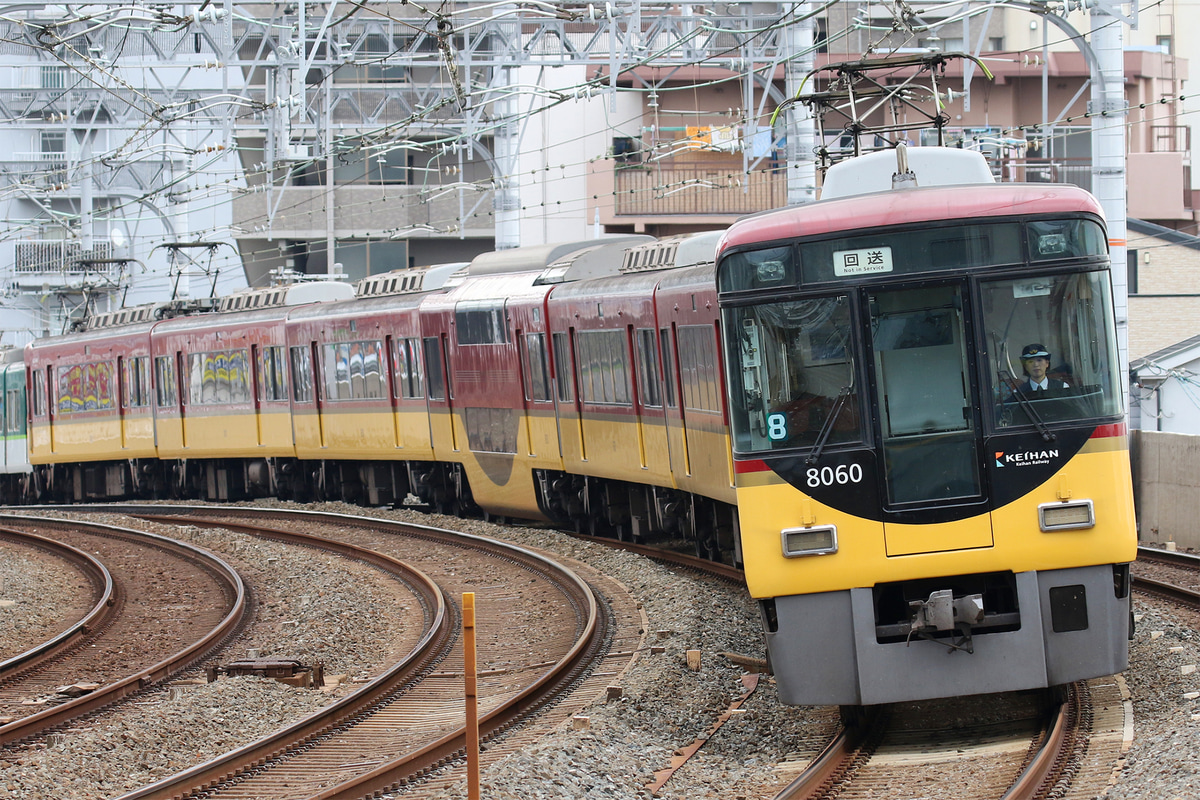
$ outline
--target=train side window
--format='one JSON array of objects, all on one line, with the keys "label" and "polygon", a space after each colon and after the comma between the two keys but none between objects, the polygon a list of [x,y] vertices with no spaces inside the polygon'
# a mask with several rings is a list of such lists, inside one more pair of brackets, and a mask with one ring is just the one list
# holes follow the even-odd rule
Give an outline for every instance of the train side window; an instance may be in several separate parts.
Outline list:
[{"label": "train side window", "polygon": [[410,399],[424,397],[424,379],[419,339],[409,339],[396,339],[392,341],[394,361],[396,365],[395,381],[396,385],[395,391],[398,396]]},{"label": "train side window", "polygon": [[625,334],[624,330],[580,331],[577,336],[579,363],[581,400],[594,404],[631,405],[631,393],[628,373],[626,367]]},{"label": "train side window", "polygon": [[174,359],[170,356],[162,356],[155,359],[155,370],[157,403],[160,408],[173,407],[178,403],[174,364]]},{"label": "train side window", "polygon": [[440,341],[438,337],[424,337],[423,342],[427,380],[428,397],[432,400],[445,400],[445,393],[444,374],[442,364]]},{"label": "train side window", "polygon": [[568,337],[566,333],[559,332],[552,334],[552,345],[558,380],[557,389],[557,398],[559,402],[568,403],[573,402],[573,372]]},{"label": "train side window", "polygon": [[661,328],[660,333],[660,348],[662,359],[665,391],[664,396],[667,407],[676,408],[676,374],[674,352],[671,343],[670,328]]},{"label": "train side window", "polygon": [[680,370],[683,384],[682,397],[684,407],[690,410],[714,412],[720,411],[720,385],[717,378],[717,362],[716,346],[713,328],[707,325],[679,327],[678,332]]},{"label": "train side window", "polygon": [[31,372],[31,381],[33,388],[33,412],[34,416],[40,417],[45,415],[47,406],[46,399],[46,382],[38,369]]},{"label": "train side window", "polygon": [[150,390],[149,357],[141,356],[128,360],[124,365],[126,371],[125,380],[126,406],[131,407],[142,407],[149,406],[151,401]]},{"label": "train side window", "polygon": [[636,347],[637,369],[640,402],[645,406],[652,407],[662,407],[662,381],[658,366],[658,361],[656,351],[656,333],[654,329],[637,329],[636,334]]},{"label": "train side window", "polygon": [[22,391],[18,389],[7,390],[5,404],[6,426],[6,432],[17,434],[24,433],[25,427],[25,415],[22,400]]},{"label": "train side window", "polygon": [[59,367],[57,377],[58,412],[65,414],[114,408],[117,399],[114,394],[113,379],[113,367],[110,361]]},{"label": "train side window", "polygon": [[290,350],[290,355],[292,374],[292,398],[294,402],[304,403],[313,402],[313,369],[310,349],[305,346],[292,346]]},{"label": "train side window", "polygon": [[287,384],[283,350],[283,346],[268,346],[258,352],[258,378],[260,398],[264,401],[278,401],[287,400]]},{"label": "train side window", "polygon": [[188,368],[189,376],[188,386],[190,401],[195,404],[223,405],[246,402],[250,399],[248,360],[247,350],[234,350],[191,354],[189,358]]},{"label": "train side window", "polygon": [[528,379],[527,398],[536,401],[550,401],[548,366],[544,333],[536,332],[525,335],[525,355]]}]

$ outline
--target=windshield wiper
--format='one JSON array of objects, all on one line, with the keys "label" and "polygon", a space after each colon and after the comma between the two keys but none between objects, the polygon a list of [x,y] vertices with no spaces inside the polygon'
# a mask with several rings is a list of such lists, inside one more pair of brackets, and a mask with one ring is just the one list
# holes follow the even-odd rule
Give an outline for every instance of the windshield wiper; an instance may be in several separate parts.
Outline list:
[{"label": "windshield wiper", "polygon": [[852,386],[846,385],[836,398],[828,416],[822,425],[816,441],[812,450],[805,460],[805,464],[812,465],[818,461],[833,429],[834,425],[852,390]]},{"label": "windshield wiper", "polygon": [[1014,390],[1013,395],[1027,415],[1034,424],[1044,441],[1055,441],[1056,435],[1050,430],[1048,426],[1036,412],[1031,401],[1025,395],[1019,387]]}]

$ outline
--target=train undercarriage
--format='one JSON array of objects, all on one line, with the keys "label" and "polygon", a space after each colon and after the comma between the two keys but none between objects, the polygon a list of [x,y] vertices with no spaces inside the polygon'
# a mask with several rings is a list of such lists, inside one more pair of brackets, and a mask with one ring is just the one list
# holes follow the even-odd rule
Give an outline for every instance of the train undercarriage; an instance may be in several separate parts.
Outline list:
[{"label": "train undercarriage", "polygon": [[[37,465],[20,481],[5,485],[6,502],[65,503],[134,499],[196,499],[217,502],[273,497],[298,502],[340,501],[365,506],[413,507],[456,516],[473,517],[503,523],[508,517],[490,512],[477,504],[462,465],[453,462],[266,459],[157,460],[153,459]],[[637,543],[666,543],[704,559],[741,564],[736,509],[729,504],[676,489],[540,469],[533,472],[539,511],[558,527],[578,533]]]}]

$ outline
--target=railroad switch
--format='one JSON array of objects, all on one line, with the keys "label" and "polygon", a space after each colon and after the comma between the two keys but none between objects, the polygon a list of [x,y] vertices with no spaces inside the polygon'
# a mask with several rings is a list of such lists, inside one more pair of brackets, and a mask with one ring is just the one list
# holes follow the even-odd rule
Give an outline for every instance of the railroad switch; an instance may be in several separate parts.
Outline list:
[{"label": "railroad switch", "polygon": [[293,659],[254,658],[235,661],[222,667],[210,666],[206,671],[208,682],[214,682],[220,674],[232,677],[247,675],[271,678],[287,685],[303,688],[320,688],[324,683],[323,664],[319,663],[310,666]]}]

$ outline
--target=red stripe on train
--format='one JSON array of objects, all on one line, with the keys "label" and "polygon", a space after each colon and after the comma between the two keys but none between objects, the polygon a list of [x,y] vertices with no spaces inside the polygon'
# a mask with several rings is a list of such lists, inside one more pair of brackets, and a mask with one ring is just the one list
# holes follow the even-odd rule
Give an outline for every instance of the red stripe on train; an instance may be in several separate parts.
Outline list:
[{"label": "red stripe on train", "polygon": [[1125,422],[1099,426],[1095,429],[1090,438],[1107,438],[1123,436],[1127,435],[1127,428]]},{"label": "red stripe on train", "polygon": [[735,461],[734,464],[735,473],[740,474],[767,471],[771,470],[763,460],[747,460],[745,461]]}]

